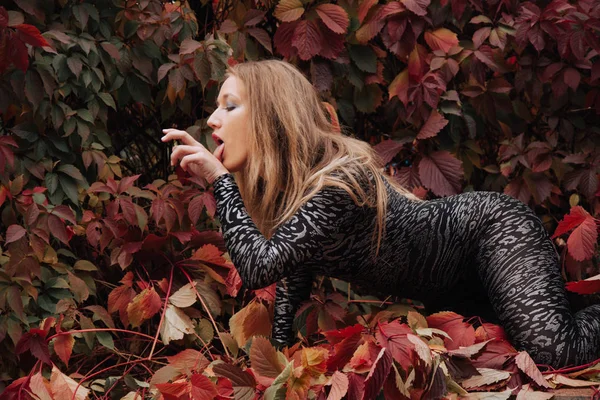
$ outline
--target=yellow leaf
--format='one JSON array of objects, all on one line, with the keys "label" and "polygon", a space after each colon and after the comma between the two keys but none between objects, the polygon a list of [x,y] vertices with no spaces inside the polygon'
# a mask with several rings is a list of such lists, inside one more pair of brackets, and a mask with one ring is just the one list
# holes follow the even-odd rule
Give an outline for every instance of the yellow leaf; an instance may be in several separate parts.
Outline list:
[{"label": "yellow leaf", "polygon": [[327,371],[327,366],[326,364],[329,352],[325,349],[320,347],[312,347],[310,348],[304,348],[302,351],[302,365],[308,373],[312,376],[317,377]]}]

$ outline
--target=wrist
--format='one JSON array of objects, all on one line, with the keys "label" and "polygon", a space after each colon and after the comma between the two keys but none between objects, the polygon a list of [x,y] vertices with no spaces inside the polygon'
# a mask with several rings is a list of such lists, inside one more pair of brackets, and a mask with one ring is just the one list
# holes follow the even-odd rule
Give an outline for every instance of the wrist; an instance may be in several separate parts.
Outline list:
[{"label": "wrist", "polygon": [[210,176],[207,176],[206,178],[208,182],[208,183],[212,185],[217,179],[229,173],[229,171],[223,168],[217,171],[215,171],[215,173]]}]

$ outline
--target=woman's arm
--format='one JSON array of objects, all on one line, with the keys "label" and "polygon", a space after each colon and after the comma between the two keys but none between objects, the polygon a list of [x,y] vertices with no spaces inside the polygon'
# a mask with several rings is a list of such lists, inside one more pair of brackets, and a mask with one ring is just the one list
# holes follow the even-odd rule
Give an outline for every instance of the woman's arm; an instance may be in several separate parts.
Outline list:
[{"label": "woman's arm", "polygon": [[214,181],[214,192],[217,204],[217,211],[221,224],[226,245],[233,262],[239,273],[244,284],[250,289],[257,289],[265,287],[288,276],[307,261],[336,233],[347,228],[346,224],[356,216],[357,207],[347,192],[337,188],[326,188],[320,191],[297,211],[292,218],[279,227],[270,240],[266,239],[257,228],[245,209],[239,190],[231,174],[224,174]]},{"label": "woman's arm", "polygon": [[313,280],[313,276],[309,268],[298,268],[288,277],[277,282],[272,334],[273,340],[281,345],[289,344],[292,337],[292,326],[297,312],[302,302],[309,298]]}]

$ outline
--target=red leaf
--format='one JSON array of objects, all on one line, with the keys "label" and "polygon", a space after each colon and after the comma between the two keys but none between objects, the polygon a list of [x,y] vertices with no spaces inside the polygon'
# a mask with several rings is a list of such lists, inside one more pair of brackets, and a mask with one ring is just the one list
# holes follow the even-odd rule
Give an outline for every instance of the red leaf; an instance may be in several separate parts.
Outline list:
[{"label": "red leaf", "polygon": [[410,54],[408,64],[409,77],[415,81],[420,81],[425,74],[429,68],[427,61],[428,54],[425,48],[421,45],[417,44],[414,48]]},{"label": "red leaf", "polygon": [[205,192],[200,195],[193,198],[190,202],[188,206],[188,213],[193,224],[196,225],[199,218],[203,209],[205,208],[208,215],[212,218],[214,217],[216,210],[216,202],[214,197],[212,194]]},{"label": "red leaf", "polygon": [[207,377],[201,374],[193,374],[190,380],[191,384],[191,389],[190,394],[192,399],[197,400],[213,400],[218,394],[217,388],[213,382]]},{"label": "red leaf", "polygon": [[430,138],[435,136],[448,124],[448,120],[445,119],[437,110],[433,110],[428,119],[425,123],[421,128],[416,138],[417,139],[423,139]]},{"label": "red leaf", "polygon": [[526,351],[520,351],[515,358],[516,366],[527,375],[539,386],[546,388],[550,388],[550,386],[538,368],[533,360],[530,356]]},{"label": "red leaf", "polygon": [[378,356],[365,381],[365,393],[363,399],[366,400],[370,400],[375,399],[381,390],[386,379],[390,371],[392,364],[392,357],[390,353],[386,348],[382,348]]},{"label": "red leaf", "polygon": [[189,400],[190,386],[188,382],[181,380],[171,383],[164,383],[156,384],[155,386],[163,396],[165,400]]},{"label": "red leaf", "polygon": [[580,206],[574,206],[570,211],[559,223],[554,233],[551,238],[554,239],[578,227],[588,219],[592,216],[584,209]]},{"label": "red leaf", "polygon": [[592,294],[600,292],[600,275],[597,275],[587,279],[574,282],[567,282],[566,289],[572,292],[585,295],[588,294]]},{"label": "red leaf", "polygon": [[414,353],[414,345],[408,340],[407,335],[413,333],[412,329],[407,324],[401,324],[397,320],[389,323],[379,323],[376,335],[377,341],[381,346],[389,349],[393,357],[402,367],[406,372],[413,363]]},{"label": "red leaf", "polygon": [[442,50],[447,54],[451,48],[457,46],[459,42],[456,34],[453,32],[445,28],[440,28],[432,32],[425,32],[424,37],[430,48],[434,51],[438,50]]},{"label": "red leaf", "polygon": [[277,50],[280,54],[286,58],[290,58],[296,51],[294,47],[292,47],[292,42],[294,35],[295,30],[299,22],[295,21],[296,22],[288,23],[284,22],[278,27],[276,32],[274,36],[274,44]]},{"label": "red leaf", "polygon": [[201,373],[209,364],[209,362],[203,354],[196,350],[190,349],[186,349],[173,356],[168,356],[167,359],[170,366],[176,369],[183,374],[188,375],[192,374],[194,372]]},{"label": "red leaf", "polygon": [[345,48],[345,38],[343,34],[337,34],[321,26],[324,24],[320,22],[318,23],[321,36],[321,49],[319,55],[323,57],[328,59],[335,60]]},{"label": "red leaf", "polygon": [[446,151],[439,151],[427,156],[423,156],[418,166],[420,179],[425,186],[433,191],[436,195],[441,196],[453,195],[459,193],[461,188],[461,182],[463,174],[462,162],[456,159],[453,155]]},{"label": "red leaf", "polygon": [[378,0],[366,0],[361,2],[358,8],[358,17],[359,23],[363,24],[362,23],[367,15],[369,11],[372,7],[378,3]]},{"label": "red leaf", "polygon": [[404,5],[408,9],[417,15],[422,16],[428,15],[427,14],[427,8],[430,4],[430,0],[401,0],[401,1]]},{"label": "red leaf", "polygon": [[29,65],[29,60],[27,48],[24,42],[20,39],[13,36],[12,40],[9,44],[9,58],[12,59],[16,67],[24,72],[26,71]]},{"label": "red leaf", "polygon": [[160,297],[153,287],[149,289],[145,289],[131,300],[127,307],[127,312],[130,323],[134,328],[140,326],[143,321],[148,319],[155,315],[161,308],[162,304]]},{"label": "red leaf", "polygon": [[242,281],[240,276],[236,268],[230,268],[228,275],[225,282],[227,293],[232,297],[236,297],[242,285]]},{"label": "red leaf", "polygon": [[337,5],[331,4],[321,4],[316,7],[316,11],[319,16],[326,26],[332,31],[339,34],[344,34],[349,26],[349,22],[348,15],[345,10],[341,7]]},{"label": "red leaf", "polygon": [[581,80],[581,74],[576,69],[572,68],[568,68],[564,70],[564,82],[570,87],[575,91],[578,87]]},{"label": "red leaf", "polygon": [[463,321],[464,318],[460,315],[453,312],[440,312],[427,317],[428,327],[438,329],[445,331],[452,339],[444,338],[444,342],[447,349],[452,350],[457,349],[461,346],[466,347],[475,343],[475,330],[471,325]]},{"label": "red leaf", "polygon": [[347,376],[343,373],[339,371],[335,371],[331,378],[331,389],[327,398],[329,400],[341,400],[346,394],[348,390],[349,386],[349,380]]},{"label": "red leaf", "polygon": [[69,235],[66,229],[65,224],[60,218],[54,215],[49,215],[48,220],[48,224],[50,231],[52,235],[63,243],[68,245],[69,239]]},{"label": "red leaf", "polygon": [[401,150],[405,143],[400,143],[390,139],[389,140],[385,140],[372,147],[377,153],[381,161],[382,165],[388,164],[396,155]]},{"label": "red leaf", "polygon": [[75,340],[71,334],[62,334],[54,339],[54,351],[65,364],[68,368],[68,363],[71,356]]},{"label": "red leaf", "polygon": [[8,244],[16,241],[20,239],[25,235],[27,231],[21,226],[16,224],[12,224],[14,225],[9,226],[6,232],[6,239],[5,243]]},{"label": "red leaf", "polygon": [[49,46],[49,45],[45,38],[41,34],[39,30],[35,27],[31,25],[25,24],[21,24],[13,27],[17,30],[18,34],[22,41],[32,46],[37,47]]},{"label": "red leaf", "polygon": [[347,396],[348,399],[362,399],[365,392],[365,378],[358,374],[350,372],[352,373],[348,373],[349,383],[348,391]]},{"label": "red leaf", "polygon": [[49,365],[53,365],[50,359],[48,345],[45,339],[47,332],[40,329],[31,329],[30,331],[23,335],[15,347],[15,353],[18,355],[28,350],[29,350],[31,354],[39,360]]},{"label": "red leaf", "polygon": [[321,49],[322,38],[321,33],[316,22],[317,21],[301,20],[296,27],[292,41],[292,45],[298,50],[299,57],[304,60],[308,60],[318,54]]}]

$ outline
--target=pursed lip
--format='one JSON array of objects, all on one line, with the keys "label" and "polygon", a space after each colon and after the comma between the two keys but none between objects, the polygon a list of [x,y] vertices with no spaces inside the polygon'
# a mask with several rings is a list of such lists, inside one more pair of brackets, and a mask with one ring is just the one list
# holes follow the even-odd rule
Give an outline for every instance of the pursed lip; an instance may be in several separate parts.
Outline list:
[{"label": "pursed lip", "polygon": [[216,133],[212,133],[212,135],[211,135],[213,140],[217,146],[223,143],[223,141]]}]

